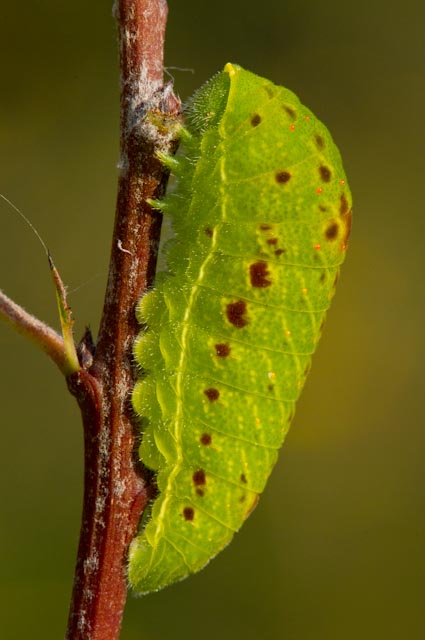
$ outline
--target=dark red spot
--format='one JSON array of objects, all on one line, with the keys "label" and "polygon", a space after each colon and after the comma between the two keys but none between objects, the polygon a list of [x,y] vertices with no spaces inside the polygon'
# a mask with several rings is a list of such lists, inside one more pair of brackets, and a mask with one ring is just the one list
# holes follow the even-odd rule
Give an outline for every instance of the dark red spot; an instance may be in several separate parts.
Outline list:
[{"label": "dark red spot", "polygon": [[226,312],[227,318],[231,324],[238,328],[242,328],[248,324],[248,319],[246,318],[247,306],[246,302],[241,300],[236,302],[227,304],[226,308]]},{"label": "dark red spot", "polygon": [[193,508],[191,507],[185,507],[183,511],[183,515],[186,521],[193,521],[195,513]]},{"label": "dark red spot", "polygon": [[254,127],[258,126],[261,122],[261,116],[258,114],[254,114],[251,119],[251,125]]},{"label": "dark red spot", "polygon": [[349,207],[348,201],[345,195],[343,193],[340,198],[340,212],[341,216],[343,216],[348,213]]},{"label": "dark red spot", "polygon": [[272,245],[277,245],[278,243],[278,239],[276,238],[270,238],[267,240],[267,244]]},{"label": "dark red spot", "polygon": [[201,444],[205,445],[203,446],[208,446],[211,444],[212,440],[211,434],[203,433],[200,439]]},{"label": "dark red spot", "polygon": [[197,495],[201,497],[205,496],[204,495],[204,491],[203,490],[198,488],[196,491]]},{"label": "dark red spot", "polygon": [[222,358],[226,358],[230,355],[231,349],[230,345],[229,345],[225,343],[217,343],[219,344],[215,344],[215,348],[217,356]]},{"label": "dark red spot", "polygon": [[264,288],[269,286],[273,283],[269,278],[270,274],[267,263],[263,261],[259,261],[250,265],[250,279],[252,287],[260,288]]},{"label": "dark red spot", "polygon": [[327,166],[323,165],[322,164],[319,168],[319,172],[321,180],[324,182],[330,182],[331,178],[331,171]]},{"label": "dark red spot", "polygon": [[319,149],[323,149],[325,145],[324,143],[324,139],[320,135],[316,135],[315,137],[315,141],[317,146]]},{"label": "dark red spot", "polygon": [[192,477],[194,484],[198,486],[201,485],[205,485],[206,483],[206,478],[205,473],[203,469],[198,469],[198,470],[194,472]]},{"label": "dark red spot", "polygon": [[291,174],[287,171],[280,171],[275,174],[275,178],[276,182],[280,184],[284,184],[288,182],[291,178]]},{"label": "dark red spot", "polygon": [[326,229],[325,234],[326,238],[330,241],[332,241],[336,239],[338,235],[339,227],[338,223],[332,221]]},{"label": "dark red spot", "polygon": [[259,227],[260,230],[263,231],[271,230],[272,228],[272,226],[268,224],[261,224]]},{"label": "dark red spot", "polygon": [[247,480],[245,474],[241,474],[240,477],[241,482],[245,484],[247,483]]},{"label": "dark red spot", "polygon": [[220,395],[220,393],[217,389],[213,388],[209,388],[204,390],[204,394],[208,399],[211,402],[217,401]]},{"label": "dark red spot", "polygon": [[295,110],[291,107],[287,105],[284,105],[283,107],[287,114],[294,120],[296,119],[296,114]]},{"label": "dark red spot", "polygon": [[285,249],[279,249],[274,252],[274,254],[277,256],[279,256],[283,254],[284,252],[285,254]]},{"label": "dark red spot", "polygon": [[213,229],[209,228],[211,227],[206,227],[204,230],[205,234],[209,237],[212,237],[213,235]]}]

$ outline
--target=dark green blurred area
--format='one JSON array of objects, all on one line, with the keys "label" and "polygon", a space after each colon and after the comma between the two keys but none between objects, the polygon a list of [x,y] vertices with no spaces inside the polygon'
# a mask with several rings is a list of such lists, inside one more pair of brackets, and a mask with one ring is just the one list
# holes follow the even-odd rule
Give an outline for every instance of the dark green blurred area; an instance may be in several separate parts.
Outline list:
[{"label": "dark green blurred area", "polygon": [[[230,60],[292,89],[328,125],[341,150],[356,203],[351,244],[331,313],[290,433],[277,466],[256,511],[228,549],[197,576],[145,599],[129,598],[121,640],[275,639],[294,640],[421,639],[425,636],[424,383],[424,236],[423,171],[425,94],[424,73],[423,2],[407,0],[402,3],[286,0],[205,3],[183,0],[170,3],[166,64],[196,71],[171,71],[182,99]],[[116,189],[118,149],[118,75],[115,31],[110,2],[39,0],[14,4],[0,0],[0,191],[24,211],[42,234],[69,289],[79,335],[87,322],[97,329],[105,284]],[[54,365],[4,325],[0,327],[2,427],[0,561],[0,638],[53,640],[64,636],[78,535],[82,493],[82,440],[78,411]],[[21,219],[0,201],[0,285],[9,295],[40,317],[57,326],[54,296],[43,250]]]}]

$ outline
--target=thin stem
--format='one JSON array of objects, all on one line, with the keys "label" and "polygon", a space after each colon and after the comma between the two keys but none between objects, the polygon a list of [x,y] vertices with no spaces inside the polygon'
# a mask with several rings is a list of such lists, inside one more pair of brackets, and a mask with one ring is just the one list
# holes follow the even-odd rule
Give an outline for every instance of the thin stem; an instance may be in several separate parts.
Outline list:
[{"label": "thin stem", "polygon": [[142,294],[153,282],[162,216],[148,205],[148,200],[163,196],[168,173],[157,157],[158,151],[171,153],[175,148],[175,125],[180,105],[169,87],[162,86],[163,51],[167,10],[165,0],[117,0],[115,7],[120,44],[121,102],[120,168],[115,224],[112,243],[110,269],[98,341],[93,363],[88,372],[82,370],[68,378],[70,390],[77,398],[83,415],[85,450],[85,481],[82,523],[75,578],[66,639],[71,640],[118,640],[126,596],[126,562],[128,545],[136,533],[140,517],[152,490],[138,462],[137,449],[137,424],[131,408],[130,397],[135,380],[132,352],[132,344],[139,329],[135,317],[135,307]]},{"label": "thin stem", "polygon": [[[29,221],[27,221],[40,239],[46,251],[56,293],[57,306],[62,329],[62,337],[46,324],[27,312],[0,290],[0,318],[9,323],[16,331],[29,339],[48,355],[57,365],[64,375],[68,376],[80,369],[80,365],[73,337],[73,322],[71,309],[68,304],[66,290],[59,273],[55,266],[46,246],[36,230]],[[16,211],[27,220],[25,216],[11,203]]]},{"label": "thin stem", "polygon": [[67,375],[74,371],[73,364],[69,361],[67,352],[63,338],[53,329],[46,324],[27,312],[0,290],[0,318],[8,323],[18,332],[26,337],[47,354],[55,363],[64,375]]}]

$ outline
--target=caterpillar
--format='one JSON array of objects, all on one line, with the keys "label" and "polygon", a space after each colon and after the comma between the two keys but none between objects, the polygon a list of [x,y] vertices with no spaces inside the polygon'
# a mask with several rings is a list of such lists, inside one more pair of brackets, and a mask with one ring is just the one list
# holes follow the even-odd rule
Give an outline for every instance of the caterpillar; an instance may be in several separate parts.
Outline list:
[{"label": "caterpillar", "polygon": [[183,155],[163,158],[178,180],[176,190],[154,205],[171,217],[175,236],[167,248],[168,272],[158,275],[155,288],[141,299],[137,315],[143,327],[133,350],[141,372],[133,393],[133,405],[142,422],[141,462],[155,473],[158,492],[141,522],[140,531],[129,546],[129,580],[134,590],[143,593],[158,590],[199,570],[228,543],[255,506],[271,472],[293,416],[295,403],[303,386],[345,254],[351,221],[351,196],[339,153],[326,128],[289,90],[230,63],[195,94],[186,111],[186,126],[181,132]]}]

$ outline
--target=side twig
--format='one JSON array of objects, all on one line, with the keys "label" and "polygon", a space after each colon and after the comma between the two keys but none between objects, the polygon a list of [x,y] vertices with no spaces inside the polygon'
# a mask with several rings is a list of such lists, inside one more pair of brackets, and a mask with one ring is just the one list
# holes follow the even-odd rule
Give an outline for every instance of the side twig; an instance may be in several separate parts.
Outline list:
[{"label": "side twig", "polygon": [[0,290],[0,319],[6,321],[17,331],[33,342],[47,354],[52,359],[65,376],[70,372],[68,365],[69,364],[63,338],[53,329],[27,312],[19,305],[8,297],[4,292]]}]

